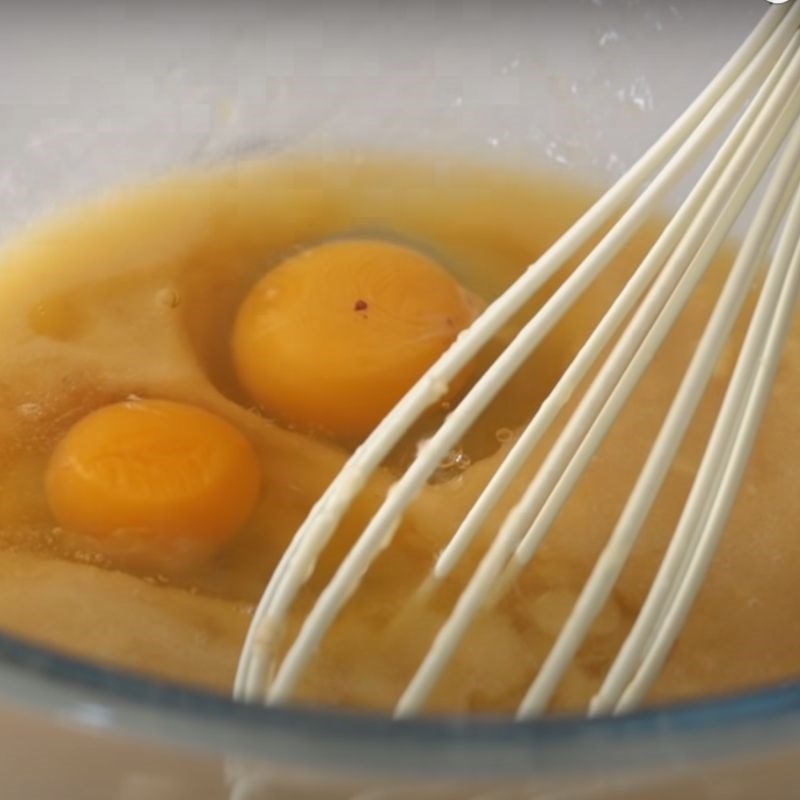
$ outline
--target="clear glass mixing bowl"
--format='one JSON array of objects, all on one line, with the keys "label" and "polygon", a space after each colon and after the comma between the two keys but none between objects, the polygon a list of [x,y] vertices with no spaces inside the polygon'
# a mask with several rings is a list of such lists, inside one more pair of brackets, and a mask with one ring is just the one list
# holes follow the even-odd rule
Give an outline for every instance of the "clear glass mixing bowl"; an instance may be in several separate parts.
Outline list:
[{"label": "clear glass mixing bowl", "polygon": [[[521,164],[536,163],[606,185],[616,178],[698,92],[767,8],[761,0],[589,0],[537,2],[474,0],[385,3],[263,0],[130,2],[71,2],[4,5],[0,25],[0,238],[5,239],[28,220],[103,189],[182,165],[261,152],[347,147],[454,149]],[[565,718],[522,724],[499,720],[430,719],[400,723],[366,715],[242,707],[220,697],[83,663],[0,635],[0,796],[12,798],[176,799],[257,798],[709,798],[796,797],[800,788],[794,765],[800,754],[800,683],[719,700],[652,710],[617,719]]]}]

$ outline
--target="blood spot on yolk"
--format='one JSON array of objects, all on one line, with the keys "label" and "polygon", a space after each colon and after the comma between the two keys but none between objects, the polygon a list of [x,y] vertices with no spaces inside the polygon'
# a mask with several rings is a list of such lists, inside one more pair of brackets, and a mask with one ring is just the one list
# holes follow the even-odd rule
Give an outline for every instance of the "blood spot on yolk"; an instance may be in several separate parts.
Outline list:
[{"label": "blood spot on yolk", "polygon": [[362,436],[369,432],[391,409],[476,316],[480,303],[434,261],[411,248],[375,240],[342,240],[321,245],[289,258],[266,274],[244,300],[235,322],[232,338],[233,361],[242,387],[268,414],[283,421],[338,436]]},{"label": "blood spot on yolk", "polygon": [[52,516],[70,534],[90,539],[94,550],[128,565],[161,570],[179,570],[207,557],[232,538],[250,516],[260,491],[260,466],[251,444],[238,429],[220,417],[196,407],[169,401],[142,399],[110,405],[89,414],[74,425],[54,449],[44,479]]}]

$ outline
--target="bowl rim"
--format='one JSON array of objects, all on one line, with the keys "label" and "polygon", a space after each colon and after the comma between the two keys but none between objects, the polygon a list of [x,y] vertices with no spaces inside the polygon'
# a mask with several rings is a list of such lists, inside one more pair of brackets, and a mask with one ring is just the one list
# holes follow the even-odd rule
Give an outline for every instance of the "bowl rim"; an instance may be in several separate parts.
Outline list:
[{"label": "bowl rim", "polygon": [[629,772],[633,763],[641,771],[763,756],[794,745],[800,738],[800,679],[719,697],[645,708],[630,714],[589,719],[577,714],[517,722],[506,717],[441,715],[399,720],[375,713],[303,707],[266,707],[238,702],[222,694],[91,662],[0,632],[0,695],[21,708],[43,712],[71,725],[156,741],[163,745],[301,770],[305,775],[319,771],[371,773],[445,777],[556,777]]}]

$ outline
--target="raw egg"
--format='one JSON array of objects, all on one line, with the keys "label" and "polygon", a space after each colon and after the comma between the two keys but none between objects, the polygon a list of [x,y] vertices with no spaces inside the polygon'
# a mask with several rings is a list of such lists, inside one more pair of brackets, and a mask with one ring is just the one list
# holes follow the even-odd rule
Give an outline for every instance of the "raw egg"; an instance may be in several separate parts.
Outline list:
[{"label": "raw egg", "polygon": [[51,513],[67,533],[90,538],[95,550],[112,558],[141,567],[172,570],[195,564],[230,540],[250,516],[260,491],[260,467],[252,445],[238,429],[217,415],[193,406],[164,400],[139,399],[102,407],[79,420],[56,446],[46,470],[45,483]]},{"label": "raw egg", "polygon": [[270,415],[282,421],[337,436],[362,436],[369,432],[474,319],[480,304],[435,260],[409,247],[378,240],[340,240],[319,245],[292,256],[267,273],[251,290],[239,310],[232,336],[233,362],[244,390]]}]

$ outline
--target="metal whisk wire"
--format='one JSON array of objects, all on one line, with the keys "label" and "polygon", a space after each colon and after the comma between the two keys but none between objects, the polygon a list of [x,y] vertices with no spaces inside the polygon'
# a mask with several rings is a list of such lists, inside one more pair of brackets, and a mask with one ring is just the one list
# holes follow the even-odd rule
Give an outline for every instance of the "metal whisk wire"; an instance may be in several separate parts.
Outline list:
[{"label": "metal whisk wire", "polygon": [[[431,579],[437,582],[449,574],[564,403],[626,320],[630,319],[520,501],[507,516],[398,703],[396,714],[414,714],[421,708],[471,622],[498,581],[508,580],[531,559],[563,504],[778,151],[785,145],[759,208],[684,379],[628,501],[569,618],[519,708],[519,717],[542,713],[616,581],[662,483],[748,291],[784,217],[785,222],[720,413],[683,513],[642,611],[590,708],[591,713],[626,710],[639,701],[661,666],[697,592],[725,522],[769,392],[800,281],[800,2],[773,8],[707,88],[638,163],[466,330],[358,449],[310,513],[281,560],[257,608],[244,646],[234,689],[237,698],[275,703],[287,700],[322,637],[396,529],[404,511],[444,457],[536,347],[630,239],[631,235],[752,96],[749,104],[691,192],[522,433],[437,561]],[[618,215],[618,221],[518,334],[423,447],[344,559],[310,612],[271,680],[282,622],[344,514],[384,458],[427,408],[446,394],[449,382],[589,239]]]}]

